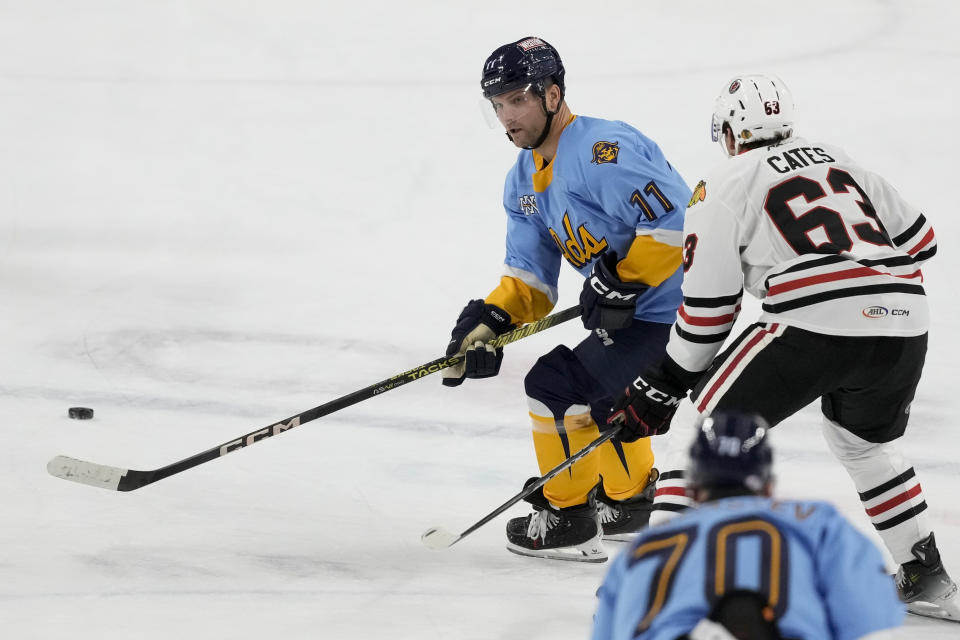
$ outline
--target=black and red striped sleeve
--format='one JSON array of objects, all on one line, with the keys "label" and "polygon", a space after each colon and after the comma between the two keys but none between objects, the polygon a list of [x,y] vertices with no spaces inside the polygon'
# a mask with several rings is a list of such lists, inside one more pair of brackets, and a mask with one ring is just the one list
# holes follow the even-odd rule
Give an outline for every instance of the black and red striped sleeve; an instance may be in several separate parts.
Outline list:
[{"label": "black and red striped sleeve", "polygon": [[905,200],[893,186],[882,177],[872,172],[864,172],[864,188],[872,203],[880,220],[888,232],[895,247],[903,251],[912,258],[914,264],[920,266],[935,255],[937,250],[937,240],[932,226],[920,210]]}]

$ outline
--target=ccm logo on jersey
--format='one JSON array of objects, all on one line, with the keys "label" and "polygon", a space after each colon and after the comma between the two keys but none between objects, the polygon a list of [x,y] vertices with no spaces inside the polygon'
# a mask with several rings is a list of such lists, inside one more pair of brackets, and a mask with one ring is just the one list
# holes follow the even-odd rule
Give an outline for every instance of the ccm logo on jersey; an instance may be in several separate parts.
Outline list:
[{"label": "ccm logo on jersey", "polygon": [[909,316],[909,310],[896,308],[888,310],[887,308],[880,306],[870,306],[872,307],[867,307],[862,310],[862,315],[868,318],[875,319],[884,317],[888,315],[895,316]]},{"label": "ccm logo on jersey", "polygon": [[661,405],[668,406],[679,406],[682,400],[682,397],[672,396],[662,391],[652,388],[642,377],[638,377],[633,381],[633,386],[647,397]]}]

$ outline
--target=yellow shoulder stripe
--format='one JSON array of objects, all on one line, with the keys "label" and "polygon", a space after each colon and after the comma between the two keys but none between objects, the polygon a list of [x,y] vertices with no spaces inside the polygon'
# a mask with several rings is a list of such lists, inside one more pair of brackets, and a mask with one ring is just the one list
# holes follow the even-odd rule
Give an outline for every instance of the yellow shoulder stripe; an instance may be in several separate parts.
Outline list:
[{"label": "yellow shoulder stripe", "polygon": [[514,323],[529,323],[544,317],[551,311],[554,305],[545,293],[530,286],[521,280],[510,276],[503,276],[498,287],[487,296],[484,302],[496,305],[509,313]]},{"label": "yellow shoulder stripe", "polygon": [[624,282],[639,282],[652,286],[657,286],[673,275],[682,263],[682,248],[664,244],[647,235],[642,235],[635,238],[625,258],[618,263],[617,268],[618,275]]}]

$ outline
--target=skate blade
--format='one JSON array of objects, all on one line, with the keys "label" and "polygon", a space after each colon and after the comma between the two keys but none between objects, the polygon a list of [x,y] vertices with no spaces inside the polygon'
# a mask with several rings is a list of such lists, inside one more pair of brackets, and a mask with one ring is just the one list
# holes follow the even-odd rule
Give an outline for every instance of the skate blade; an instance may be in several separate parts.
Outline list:
[{"label": "skate blade", "polygon": [[953,595],[937,604],[920,601],[911,602],[906,605],[908,612],[914,615],[947,621],[956,622],[960,622],[960,597],[955,590]]},{"label": "skate blade", "polygon": [[605,541],[620,542],[629,542],[635,539],[635,537],[641,532],[631,532],[633,533],[628,533],[605,535],[601,538]]},{"label": "skate blade", "polygon": [[506,546],[507,550],[518,555],[530,557],[554,560],[596,563],[602,563],[607,561],[608,555],[599,543],[599,537],[576,547],[544,549],[535,550],[519,546],[508,542]]},{"label": "skate blade", "polygon": [[911,603],[907,605],[907,613],[918,616],[935,619],[960,623],[960,618],[941,608],[935,605],[931,605],[926,603]]},{"label": "skate blade", "polygon": [[510,545],[507,545],[507,550],[517,555],[534,558],[565,561],[592,563],[605,563],[608,559],[607,555],[588,555],[583,553],[575,554],[571,553],[563,554],[553,550],[540,552]]}]

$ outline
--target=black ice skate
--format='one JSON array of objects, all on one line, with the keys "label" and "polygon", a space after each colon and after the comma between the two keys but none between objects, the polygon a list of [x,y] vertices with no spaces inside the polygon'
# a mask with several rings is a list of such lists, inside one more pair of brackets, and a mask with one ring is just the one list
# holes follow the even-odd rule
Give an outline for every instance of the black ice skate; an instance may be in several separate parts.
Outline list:
[{"label": "black ice skate", "polygon": [[960,598],[957,586],[946,572],[942,564],[933,533],[913,545],[912,553],[917,560],[908,562],[900,566],[896,575],[897,588],[901,599],[906,603],[908,612],[919,615],[960,622]]},{"label": "black ice skate", "polygon": [[563,508],[555,507],[546,500],[542,488],[525,499],[534,506],[534,512],[528,516],[511,519],[507,524],[506,530],[508,542],[507,550],[520,555],[552,559],[588,562],[605,562],[608,557],[601,543],[601,529],[593,490],[586,504]]},{"label": "black ice skate", "polygon": [[650,472],[648,483],[642,492],[631,498],[621,501],[613,500],[606,495],[601,486],[597,495],[598,510],[603,530],[603,539],[614,541],[628,541],[638,532],[647,526],[653,506],[653,501],[656,488],[656,481],[659,476],[658,470],[654,468]]}]

